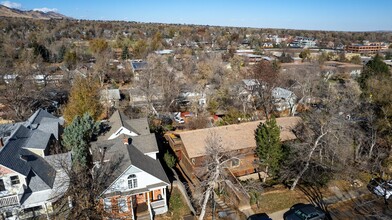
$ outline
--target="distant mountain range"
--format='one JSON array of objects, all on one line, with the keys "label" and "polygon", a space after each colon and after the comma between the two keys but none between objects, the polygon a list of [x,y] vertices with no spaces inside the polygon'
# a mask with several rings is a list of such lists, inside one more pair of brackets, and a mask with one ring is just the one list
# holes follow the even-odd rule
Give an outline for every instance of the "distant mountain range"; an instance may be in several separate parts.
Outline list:
[{"label": "distant mountain range", "polygon": [[71,18],[56,12],[51,11],[46,13],[44,12],[31,10],[27,11],[20,10],[6,7],[7,6],[0,5],[0,17],[14,17],[25,18],[42,19],[46,20],[51,19],[73,19]]}]

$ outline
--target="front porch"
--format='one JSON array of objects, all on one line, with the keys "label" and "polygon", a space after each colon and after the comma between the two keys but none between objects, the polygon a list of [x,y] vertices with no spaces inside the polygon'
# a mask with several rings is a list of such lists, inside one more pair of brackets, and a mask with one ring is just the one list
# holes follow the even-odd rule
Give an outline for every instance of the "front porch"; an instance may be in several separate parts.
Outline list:
[{"label": "front porch", "polygon": [[137,192],[137,194],[125,195],[114,196],[109,198],[105,198],[103,201],[105,211],[109,213],[109,215],[121,218],[144,219],[148,219],[152,220],[154,215],[162,214],[168,211],[167,201],[166,188],[155,188],[148,191],[141,192]]}]

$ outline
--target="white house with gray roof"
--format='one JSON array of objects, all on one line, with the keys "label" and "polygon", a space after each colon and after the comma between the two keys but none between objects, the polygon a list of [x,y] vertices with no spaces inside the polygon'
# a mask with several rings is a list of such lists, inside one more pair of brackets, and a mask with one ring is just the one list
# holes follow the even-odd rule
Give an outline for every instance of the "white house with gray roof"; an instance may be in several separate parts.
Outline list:
[{"label": "white house with gray roof", "polygon": [[0,125],[0,209],[2,217],[6,219],[22,219],[29,218],[43,214],[47,214],[53,211],[52,206],[52,202],[56,201],[68,187],[65,173],[61,166],[56,166],[56,162],[62,161],[66,164],[70,164],[71,159],[70,154],[49,155],[50,148],[58,141],[64,121],[50,114],[46,110],[39,109],[26,121],[21,123],[4,125]]},{"label": "white house with gray roof", "polygon": [[[101,201],[109,218],[142,219],[153,219],[154,215],[161,214],[168,211],[167,198],[167,188],[170,184],[163,167],[155,155],[159,152],[155,136],[150,131],[147,118],[135,119],[130,119],[117,110],[108,120],[109,130],[105,135],[99,137],[97,142],[92,143],[92,148],[94,160],[98,165],[102,160],[106,163],[114,162],[118,164],[112,175],[108,177],[105,188],[101,195]],[[105,157],[101,160],[102,153]]]}]

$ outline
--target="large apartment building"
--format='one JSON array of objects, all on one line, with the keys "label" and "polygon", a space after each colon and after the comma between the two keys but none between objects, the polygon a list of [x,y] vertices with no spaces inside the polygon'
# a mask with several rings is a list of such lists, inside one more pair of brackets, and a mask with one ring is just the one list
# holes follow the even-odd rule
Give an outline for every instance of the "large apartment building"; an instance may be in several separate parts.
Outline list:
[{"label": "large apartment building", "polygon": [[376,53],[382,50],[382,45],[378,43],[373,43],[371,44],[365,45],[361,44],[357,44],[347,45],[345,48],[345,49],[347,52],[356,53]]}]

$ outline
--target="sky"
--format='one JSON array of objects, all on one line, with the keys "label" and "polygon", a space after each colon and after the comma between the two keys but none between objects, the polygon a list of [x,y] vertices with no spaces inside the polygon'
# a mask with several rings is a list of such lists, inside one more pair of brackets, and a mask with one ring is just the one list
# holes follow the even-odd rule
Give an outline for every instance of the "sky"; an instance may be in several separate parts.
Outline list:
[{"label": "sky", "polygon": [[365,31],[392,30],[392,0],[137,0],[24,0],[6,1],[0,0],[0,4],[23,10],[55,11],[65,15],[78,19],[101,20],[114,20],[167,23],[230,26],[264,28],[273,28],[319,30],[350,31]]}]

